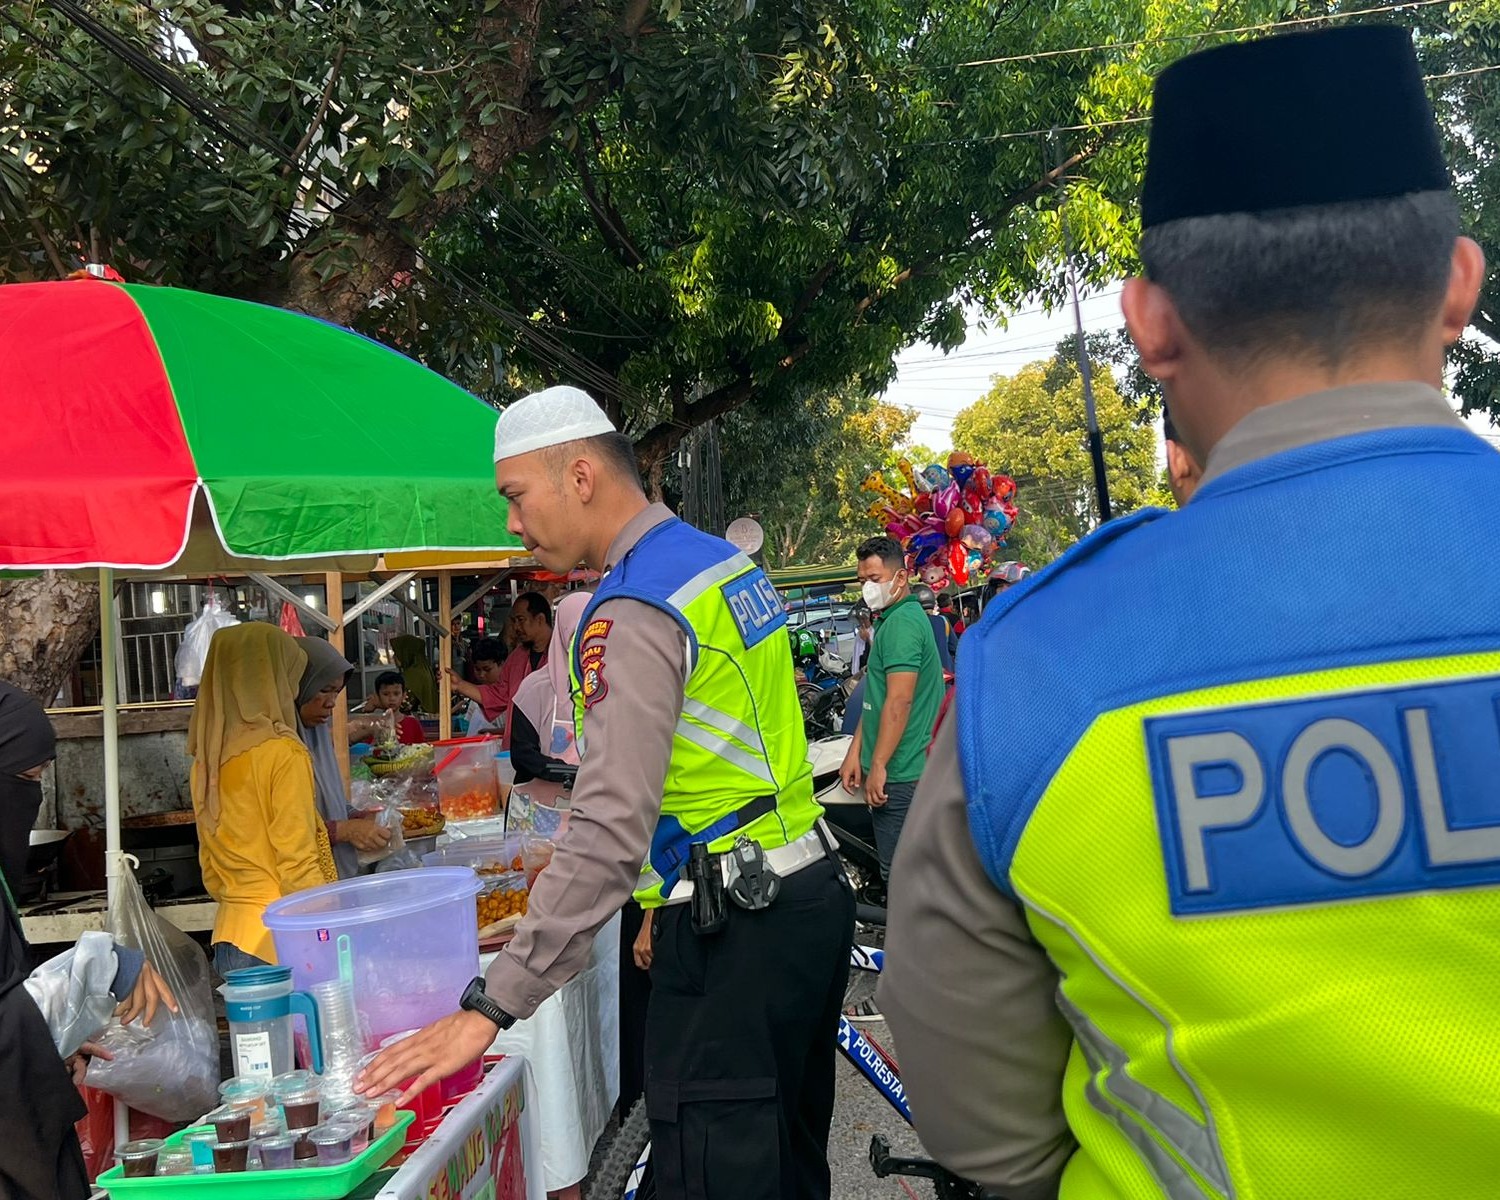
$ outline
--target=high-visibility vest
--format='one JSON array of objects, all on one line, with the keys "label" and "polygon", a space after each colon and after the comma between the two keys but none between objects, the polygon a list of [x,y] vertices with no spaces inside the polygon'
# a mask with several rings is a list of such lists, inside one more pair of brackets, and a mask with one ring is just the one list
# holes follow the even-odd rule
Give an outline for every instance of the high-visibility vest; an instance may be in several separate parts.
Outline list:
[{"label": "high-visibility vest", "polygon": [[1181,513],[1141,513],[1106,526],[1055,565],[998,597],[963,643],[958,681],[959,739],[972,836],[992,882],[1016,899],[1061,976],[1058,1002],[1075,1035],[1064,1083],[1064,1110],[1079,1143],[1060,1188],[1064,1200],[1494,1196],[1500,1187],[1500,606],[1500,454],[1461,429],[1422,427],[1364,433],[1276,454],[1208,482]]},{"label": "high-visibility vest", "polygon": [[[606,600],[634,598],[668,613],[683,630],[685,646],[685,699],[676,727],[660,816],[635,898],[645,907],[659,906],[682,875],[692,841],[707,841],[710,853],[726,851],[741,834],[771,850],[809,833],[823,811],[813,798],[812,774],[780,598],[763,571],[739,550],[674,518],[650,530],[603,579],[580,623],[570,660],[579,729],[587,706],[610,688],[630,685],[609,675],[608,640],[611,622],[593,615]],[[627,703],[648,707],[654,700],[634,693]],[[580,742],[585,763],[589,752],[585,739]]]}]

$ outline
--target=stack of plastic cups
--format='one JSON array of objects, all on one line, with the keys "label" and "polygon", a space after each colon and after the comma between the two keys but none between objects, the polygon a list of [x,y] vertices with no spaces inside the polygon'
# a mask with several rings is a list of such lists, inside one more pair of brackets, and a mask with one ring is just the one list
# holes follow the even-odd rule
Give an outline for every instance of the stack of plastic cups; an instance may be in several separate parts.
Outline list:
[{"label": "stack of plastic cups", "polygon": [[337,1105],[354,1098],[353,1080],[368,1047],[355,1004],[353,984],[340,978],[313,985],[310,990],[318,1006],[323,1038],[323,1093],[325,1100]]}]

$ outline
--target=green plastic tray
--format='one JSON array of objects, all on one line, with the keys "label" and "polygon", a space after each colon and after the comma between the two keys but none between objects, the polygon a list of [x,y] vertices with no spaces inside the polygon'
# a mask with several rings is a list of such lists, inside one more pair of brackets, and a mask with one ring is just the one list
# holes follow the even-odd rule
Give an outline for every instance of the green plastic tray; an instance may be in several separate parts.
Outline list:
[{"label": "green plastic tray", "polygon": [[[398,1109],[396,1123],[349,1162],[340,1166],[295,1168],[290,1170],[256,1171],[228,1174],[195,1174],[160,1177],[124,1178],[122,1166],[115,1166],[99,1176],[95,1184],[113,1196],[137,1198],[160,1197],[164,1200],[275,1200],[340,1200],[360,1185],[403,1147],[414,1113]],[[167,1149],[180,1146],[188,1135],[209,1127],[199,1126],[185,1129],[165,1139]]]}]

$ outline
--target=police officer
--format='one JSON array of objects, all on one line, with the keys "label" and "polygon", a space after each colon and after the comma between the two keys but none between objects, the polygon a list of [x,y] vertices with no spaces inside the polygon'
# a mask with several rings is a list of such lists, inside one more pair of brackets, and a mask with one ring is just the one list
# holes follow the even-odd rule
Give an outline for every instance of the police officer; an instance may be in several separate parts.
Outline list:
[{"label": "police officer", "polygon": [[393,1048],[361,1080],[366,1093],[416,1076],[415,1088],[452,1072],[487,1050],[498,1029],[526,1016],[588,963],[594,935],[633,893],[654,921],[646,1049],[646,1094],[658,1191],[665,1197],[827,1198],[831,1192],[826,1150],[834,1092],[835,1032],[847,976],[854,901],[820,820],[779,598],[763,572],[727,542],[686,525],[643,495],[631,445],[584,392],[554,387],[521,400],[502,412],[496,430],[496,483],[510,504],[510,528],[546,568],[563,572],[583,561],[603,576],[581,621],[570,661],[582,758],[567,833],[533,890],[528,915],[483,982],[453,1002],[461,1009]]},{"label": "police officer", "polygon": [[[1409,36],[1397,26],[1339,28],[1211,49],[1169,67],[1157,81],[1143,208],[1145,278],[1129,282],[1122,303],[1132,336],[1204,478],[1183,510],[1143,512],[1114,522],[996,602],[962,644],[957,703],[912,810],[893,872],[888,968],[880,990],[924,1144],[946,1166],[1017,1198],[1493,1197],[1499,1163],[1500,790],[1500,454],[1462,426],[1440,391],[1445,351],[1467,324],[1484,274],[1482,253],[1465,237]],[[1387,579],[1396,489],[1420,489],[1419,563],[1394,590]],[[999,694],[1028,696],[1022,717]]]}]

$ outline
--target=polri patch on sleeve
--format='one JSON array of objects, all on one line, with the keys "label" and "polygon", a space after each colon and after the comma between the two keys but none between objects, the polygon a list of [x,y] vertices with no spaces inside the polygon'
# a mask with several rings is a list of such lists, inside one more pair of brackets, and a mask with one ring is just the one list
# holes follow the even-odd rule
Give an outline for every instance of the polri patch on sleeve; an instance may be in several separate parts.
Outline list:
[{"label": "polri patch on sleeve", "polygon": [[607,638],[614,622],[610,619],[596,619],[589,622],[578,639],[580,647],[586,647],[590,642]]},{"label": "polri patch on sleeve", "polygon": [[609,686],[605,676],[605,646],[601,643],[585,646],[580,655],[580,664],[581,692],[585,710],[590,709],[608,694]]}]

